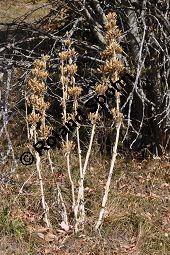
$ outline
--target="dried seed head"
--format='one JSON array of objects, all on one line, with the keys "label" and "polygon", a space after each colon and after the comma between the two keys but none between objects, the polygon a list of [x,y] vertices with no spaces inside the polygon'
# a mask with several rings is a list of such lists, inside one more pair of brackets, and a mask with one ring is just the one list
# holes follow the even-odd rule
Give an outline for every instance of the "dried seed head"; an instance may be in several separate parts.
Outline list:
[{"label": "dried seed head", "polygon": [[109,59],[111,60],[107,60],[105,64],[100,68],[100,72],[104,73],[105,74],[110,75],[116,71],[119,73],[124,69],[124,67],[120,60],[116,59]]},{"label": "dried seed head", "polygon": [[106,36],[105,36],[107,43],[111,43],[112,39],[116,39],[116,38],[120,37],[121,33],[121,32],[116,24],[117,20],[117,18],[116,20],[117,16],[115,12],[110,13],[112,12],[108,13],[108,15],[106,15],[107,21],[105,27],[107,31],[106,32]]},{"label": "dried seed head", "polygon": [[[45,102],[44,99],[44,95],[47,90],[47,86],[46,86],[44,81],[47,77],[49,73],[45,70],[46,68],[46,62],[49,58],[48,54],[47,56],[42,56],[41,59],[38,59],[34,61],[32,70],[32,75],[33,77],[29,79],[28,84],[31,89],[32,94],[27,101],[28,101],[29,104],[33,106],[33,112],[28,117],[28,122],[32,124],[31,135],[32,139],[33,137],[34,132],[37,132],[36,128],[36,124],[37,122],[41,122],[40,131],[39,131],[44,137],[48,137],[49,134],[48,129],[45,125],[45,116],[46,116],[45,112],[47,108],[48,108],[50,104]],[[39,112],[38,114],[35,114],[35,110]]]},{"label": "dried seed head", "polygon": [[46,139],[48,139],[49,136],[52,130],[52,127],[45,125],[46,126],[42,125],[40,127],[39,133],[40,131],[40,136],[41,136]]},{"label": "dried seed head", "polygon": [[98,121],[97,120],[101,119],[100,118],[98,113],[97,117],[96,118],[96,113],[91,113],[90,111],[89,115],[89,119],[93,125],[94,124]]},{"label": "dried seed head", "polygon": [[101,54],[103,58],[107,58],[113,56],[113,54],[117,53],[121,53],[123,50],[118,43],[114,40],[112,40],[112,41]]},{"label": "dried seed head", "polygon": [[36,104],[39,97],[37,96],[39,95],[36,95],[32,94],[28,99],[28,104],[32,105],[30,104],[35,105]]},{"label": "dried seed head", "polygon": [[48,76],[48,72],[40,69],[39,67],[36,67],[32,69],[32,73],[34,77],[35,76],[39,78],[40,79],[46,79]]},{"label": "dried seed head", "polygon": [[107,21],[109,22],[114,21],[116,24],[117,18],[117,14],[114,12],[109,12],[106,16]]},{"label": "dried seed head", "polygon": [[60,53],[59,54],[60,59],[63,60],[63,61],[69,59],[67,58],[71,58],[77,56],[77,53],[76,53],[74,48],[70,49],[66,51],[63,51]]},{"label": "dried seed head", "polygon": [[41,57],[42,61],[47,62],[50,58],[50,56],[48,55],[42,55],[42,59]]},{"label": "dried seed head", "polygon": [[68,46],[72,46],[70,45],[74,42],[71,41],[71,39],[66,39],[65,41],[64,39],[64,44]]},{"label": "dried seed head", "polygon": [[33,124],[39,122],[41,118],[40,114],[34,114],[33,112],[27,116],[28,123]]},{"label": "dried seed head", "polygon": [[41,69],[45,69],[46,68],[46,64],[47,60],[49,60],[50,57],[47,55],[43,56],[45,55],[42,55],[41,59],[37,59],[33,62],[33,66],[36,68],[37,67]]},{"label": "dried seed head", "polygon": [[75,63],[70,65],[69,64],[65,65],[63,69],[63,72],[66,74],[74,75],[77,71],[77,66]]},{"label": "dried seed head", "polygon": [[45,62],[40,59],[36,59],[33,64],[35,67],[39,67],[41,69],[45,69],[46,67],[46,62]]},{"label": "dried seed head", "polygon": [[123,118],[123,114],[115,108],[114,108],[112,109],[111,110],[113,118],[117,121],[115,122],[122,122]]},{"label": "dried seed head", "polygon": [[118,27],[117,26],[115,27],[111,30],[108,30],[105,37],[107,43],[111,43],[112,39],[115,38],[113,39],[119,38],[122,34]]},{"label": "dried seed head", "polygon": [[39,82],[35,76],[33,79],[29,79],[28,84],[32,90],[33,93],[36,94],[43,94],[47,91],[47,87],[46,87],[44,82],[43,81]]},{"label": "dried seed head", "polygon": [[45,111],[48,107],[49,109],[50,103],[49,102],[45,103],[43,98],[39,97],[41,98],[39,98],[36,100],[36,104],[34,105],[36,110],[39,110],[41,112]]},{"label": "dried seed head", "polygon": [[77,86],[73,87],[68,89],[68,94],[73,97],[76,98],[81,94],[82,90],[82,88]]},{"label": "dried seed head", "polygon": [[65,76],[61,76],[60,81],[62,84],[68,84],[69,82],[69,78]]},{"label": "dried seed head", "polygon": [[64,143],[63,142],[62,147],[63,152],[66,156],[67,153],[71,153],[69,152],[74,148],[75,144],[74,146],[73,141],[68,141]]},{"label": "dried seed head", "polygon": [[106,90],[107,90],[107,86],[103,83],[104,84],[97,83],[95,89],[96,93],[100,95],[104,95]]}]

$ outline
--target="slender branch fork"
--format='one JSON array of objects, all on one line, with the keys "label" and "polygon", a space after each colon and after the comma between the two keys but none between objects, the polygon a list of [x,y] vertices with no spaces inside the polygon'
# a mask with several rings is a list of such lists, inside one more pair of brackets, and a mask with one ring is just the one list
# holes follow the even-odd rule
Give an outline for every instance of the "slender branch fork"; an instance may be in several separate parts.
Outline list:
[{"label": "slender branch fork", "polygon": [[[82,172],[80,176],[80,180],[79,185],[78,195],[75,208],[75,213],[77,221],[76,220],[75,229],[76,234],[79,230],[79,228],[83,229],[84,227],[85,216],[84,203],[84,180],[88,164],[92,148],[92,146],[94,138],[96,126],[96,122],[98,117],[99,110],[99,106],[98,104],[98,108],[95,114],[94,121],[92,127],[91,135],[89,144],[88,149],[87,151],[85,160]],[[80,214],[78,219],[78,213]]]}]

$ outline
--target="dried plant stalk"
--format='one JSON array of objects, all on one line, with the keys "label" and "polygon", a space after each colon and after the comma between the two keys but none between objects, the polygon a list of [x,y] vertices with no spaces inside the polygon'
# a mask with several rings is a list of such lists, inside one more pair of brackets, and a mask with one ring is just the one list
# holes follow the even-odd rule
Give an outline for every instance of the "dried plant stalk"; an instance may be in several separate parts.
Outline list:
[{"label": "dried plant stalk", "polygon": [[67,213],[66,206],[64,202],[64,200],[62,196],[61,190],[58,183],[57,184],[58,198],[58,204],[61,204],[62,209],[61,213],[62,221],[68,226],[69,225],[68,222],[68,218]]},{"label": "dried plant stalk", "polygon": [[120,112],[119,111],[120,95],[118,91],[116,94],[116,97],[117,110],[116,123],[116,135],[115,144],[113,150],[111,163],[108,178],[105,187],[105,192],[103,197],[101,209],[100,211],[98,220],[95,226],[95,230],[99,230],[98,229],[102,223],[102,221],[104,214],[106,206],[107,201],[108,199],[108,195],[110,187],[111,181],[112,176],[115,163],[117,154],[118,143],[119,139],[121,124],[122,120],[122,116]]},{"label": "dried plant stalk", "polygon": [[[82,176],[81,174],[80,179],[79,187],[78,196],[76,204],[75,211],[77,219],[77,221],[75,225],[75,232],[77,233],[80,229],[83,230],[84,228],[85,217],[84,202],[84,180],[88,164],[92,148],[92,146],[94,138],[96,126],[96,124],[98,116],[99,106],[94,116],[93,124],[91,134],[89,145],[85,160],[82,172]],[[78,214],[79,212],[79,216],[78,218]]]},{"label": "dried plant stalk", "polygon": [[[77,69],[76,64],[72,64],[72,58],[70,57],[74,56],[74,50],[70,50],[71,43],[70,39],[66,40],[65,41],[65,46],[67,45],[69,50],[63,51],[59,54],[60,60],[61,80],[62,87],[63,93],[62,108],[63,106],[63,124],[65,124],[67,120],[67,105],[66,105],[68,97],[68,85],[70,82],[72,76],[73,76]],[[65,142],[66,153],[65,153],[67,164],[67,169],[69,180],[70,180],[72,197],[72,207],[74,212],[75,204],[75,191],[74,184],[71,173],[70,156],[71,149],[68,133],[66,136],[66,144]],[[69,62],[68,64],[66,63]]]},{"label": "dried plant stalk", "polygon": [[[123,70],[123,66],[121,62],[116,58],[116,53],[121,53],[122,49],[116,41],[116,37],[117,39],[120,35],[120,31],[116,25],[116,14],[114,13],[109,13],[107,16],[106,31],[107,29],[106,36],[106,40],[107,46],[105,50],[103,51],[102,55],[104,59],[106,59],[105,63],[99,70],[102,74],[102,81],[100,87],[97,83],[96,91],[99,95],[103,95],[104,94],[106,90],[107,84],[105,84],[109,79],[110,78],[115,81],[118,79],[118,73],[119,73]],[[80,182],[78,194],[78,198],[76,204],[75,210],[76,216],[76,218],[79,213],[79,216],[77,222],[75,226],[76,233],[79,229],[79,225],[81,225],[81,229],[85,228],[84,227],[85,216],[84,205],[84,179],[91,152],[92,148],[92,145],[94,137],[96,125],[96,119],[97,121],[99,106],[97,112],[96,110],[95,119],[92,128],[91,136],[88,150],[86,156],[85,162],[83,168],[82,176],[80,178]]]},{"label": "dried plant stalk", "polygon": [[25,93],[25,102],[26,116],[26,120],[27,132],[28,142],[30,139],[30,134],[29,129],[28,116],[28,108],[27,101],[26,90]]},{"label": "dried plant stalk", "polygon": [[39,181],[41,193],[41,197],[42,205],[44,212],[44,220],[48,228],[49,226],[50,228],[51,223],[50,225],[49,216],[49,209],[47,203],[45,201],[44,190],[42,177],[41,170],[40,157],[38,152],[35,152],[36,160],[36,166],[39,178]]},{"label": "dried plant stalk", "polygon": [[[27,118],[28,123],[31,124],[30,133],[30,142],[34,140],[34,143],[38,142],[37,141],[38,134],[36,129],[37,125],[37,121],[41,121],[40,132],[42,138],[47,137],[48,133],[48,128],[46,128],[45,123],[45,113],[48,106],[48,104],[44,102],[44,94],[46,91],[45,81],[48,75],[46,71],[46,63],[49,57],[47,56],[42,56],[42,58],[40,59],[35,60],[33,64],[34,66],[32,69],[32,77],[29,78],[28,84],[32,92],[32,95],[28,98],[28,102],[32,107],[33,108],[32,112]],[[40,188],[41,196],[42,206],[44,213],[44,220],[48,228],[49,226],[50,228],[49,213],[49,209],[47,204],[45,201],[44,188],[41,169],[41,160],[38,152],[35,152],[36,163],[36,167],[38,175]],[[35,111],[36,109],[39,113],[37,115]]]},{"label": "dried plant stalk", "polygon": [[[106,36],[105,34],[107,44],[106,48],[102,53],[103,58],[106,59],[105,63],[99,70],[102,72],[104,81],[111,79],[113,83],[114,82],[117,81],[119,74],[123,71],[124,67],[120,60],[118,59],[117,58],[116,53],[121,53],[122,49],[116,41],[116,39],[120,36],[120,32],[116,24],[116,13],[112,12],[114,13],[110,13],[105,17],[107,18],[106,27]],[[116,109],[112,110],[114,120],[115,118],[116,128],[116,137],[114,146],[112,156],[109,173],[105,188],[104,196],[103,196],[101,209],[100,211],[98,220],[95,226],[95,230],[98,230],[102,222],[108,198],[109,189],[110,189],[111,180],[115,163],[117,154],[117,150],[122,119],[122,113],[121,115],[119,104],[120,106],[120,93],[116,91],[115,93],[116,105]]]}]

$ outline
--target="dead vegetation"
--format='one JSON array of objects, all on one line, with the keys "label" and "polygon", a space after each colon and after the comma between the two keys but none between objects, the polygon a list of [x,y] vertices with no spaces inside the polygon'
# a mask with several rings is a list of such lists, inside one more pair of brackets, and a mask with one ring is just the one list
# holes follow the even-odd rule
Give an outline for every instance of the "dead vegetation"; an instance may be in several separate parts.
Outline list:
[{"label": "dead vegetation", "polygon": [[[126,10],[127,18],[119,10],[119,4],[102,1],[56,1],[25,1],[12,3],[8,0],[0,11],[7,14],[2,23],[0,47],[1,78],[0,83],[1,110],[0,115],[0,154],[1,158],[0,191],[1,200],[0,209],[0,254],[7,255],[73,254],[157,255],[170,253],[170,212],[169,207],[170,193],[169,121],[168,59],[167,36],[167,9],[163,10],[160,17],[157,4],[154,11],[149,0],[135,6],[129,1],[120,7]],[[31,165],[22,164],[20,156],[26,151],[32,154],[34,161]],[[148,25],[151,21],[144,16],[148,14],[147,8],[160,21],[155,31],[155,23]],[[60,138],[56,146],[51,146],[47,141],[49,135],[53,141],[56,131]],[[45,145],[41,155],[35,145],[39,141]],[[165,49],[162,63],[157,47]],[[156,82],[150,79],[151,70],[157,74]],[[155,47],[148,34],[149,30],[157,43]],[[18,11],[23,13],[18,20]],[[134,25],[131,29],[125,25],[128,20],[128,26]],[[132,47],[136,55],[133,60]],[[128,78],[123,78],[125,73],[129,74]],[[153,61],[147,60],[151,54]],[[136,44],[132,38],[136,37]],[[160,43],[159,38],[165,40]],[[167,7],[160,1],[162,6]],[[154,89],[150,90],[151,84]],[[26,157],[25,162],[30,159]]]}]

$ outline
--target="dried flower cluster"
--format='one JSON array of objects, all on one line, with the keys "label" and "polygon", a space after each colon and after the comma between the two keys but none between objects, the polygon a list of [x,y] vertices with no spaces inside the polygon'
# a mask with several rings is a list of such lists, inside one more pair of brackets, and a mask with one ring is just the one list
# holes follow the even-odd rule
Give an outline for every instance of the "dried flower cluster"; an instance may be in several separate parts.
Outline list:
[{"label": "dried flower cluster", "polygon": [[[63,118],[63,124],[65,124],[70,118],[70,114],[67,113],[67,101],[69,97],[70,96],[74,98],[78,98],[76,97],[79,96],[81,92],[81,88],[76,86],[75,85],[75,77],[74,77],[77,72],[77,65],[75,61],[77,56],[75,49],[71,47],[72,43],[71,39],[68,37],[65,41],[64,39],[64,44],[65,50],[59,53],[60,63],[61,76],[60,80],[62,85],[63,95],[63,99],[61,103],[61,104],[63,108],[63,115],[62,120]],[[72,146],[70,145],[73,143],[68,140],[68,136],[67,134],[66,141],[63,145],[63,151],[67,151],[68,155],[69,158],[69,153],[71,150]],[[67,160],[69,161],[68,157]]]},{"label": "dried flower cluster", "polygon": [[115,50],[116,53],[121,53],[123,50],[121,46],[117,43],[115,39],[112,39],[110,43],[107,47],[101,54],[103,58],[107,58],[112,55],[112,54]]},{"label": "dried flower cluster", "polygon": [[72,57],[76,56],[76,53],[74,48],[70,49],[66,51],[63,51],[60,53],[59,54],[60,59],[64,61],[68,59],[68,58],[72,58]]},{"label": "dried flower cluster", "polygon": [[112,109],[111,110],[112,114],[114,119],[117,120],[116,124],[120,122],[122,122],[123,116],[123,114],[115,108],[114,108]]},{"label": "dried flower cluster", "polygon": [[123,50],[117,41],[117,39],[121,34],[121,33],[117,25],[116,24],[117,20],[116,19],[117,15],[113,12],[114,13],[110,13],[106,16],[107,20],[106,27],[105,25],[106,31],[106,37],[105,35],[107,45],[106,48],[101,54],[104,60],[105,58],[106,60],[106,61],[104,65],[99,69],[102,74],[107,77],[109,77],[115,81],[119,77],[117,77],[119,73],[120,73],[123,71],[124,67],[120,60],[117,58],[116,54],[121,53]]},{"label": "dried flower cluster", "polygon": [[108,45],[110,45],[113,40],[115,40],[121,36],[121,32],[116,24],[117,22],[117,14],[115,12],[111,12],[107,14],[106,19],[107,17],[107,22],[105,26],[106,30],[106,33],[105,38],[107,42]]},{"label": "dried flower cluster", "polygon": [[122,62],[118,59],[117,54],[120,54],[123,50],[117,41],[118,38],[121,34],[120,30],[116,24],[117,20],[116,19],[117,15],[113,12],[114,13],[110,13],[106,16],[107,20],[105,27],[106,31],[105,37],[106,41],[106,48],[101,54],[102,57],[105,61],[104,65],[101,66],[98,70],[102,75],[102,81],[100,84],[96,83],[96,90],[97,94],[101,95],[105,95],[104,94],[108,87],[110,83],[110,81],[115,82],[118,80],[120,72],[121,74],[124,69],[124,66]]},{"label": "dried flower cluster", "polygon": [[117,25],[116,24],[117,20],[116,19],[116,13],[112,12],[114,13],[110,13],[105,17],[107,18],[107,22],[105,26],[106,30],[105,39],[106,39],[106,43],[107,45],[105,50],[101,53],[102,57],[102,58],[106,60],[105,63],[99,70],[107,80],[109,77],[115,81],[119,77],[117,77],[119,73],[120,73],[123,71],[124,67],[120,60],[117,58],[117,54],[122,52],[123,50],[117,41],[117,39],[121,34],[121,33]]},{"label": "dried flower cluster", "polygon": [[38,122],[41,122],[40,131],[39,131],[41,136],[45,138],[47,138],[49,134],[49,128],[45,126],[45,113],[49,106],[49,103],[44,102],[44,96],[47,90],[47,86],[46,86],[45,82],[48,76],[48,72],[46,70],[46,64],[49,58],[49,56],[45,55],[47,56],[42,56],[41,59],[38,59],[34,61],[32,70],[31,71],[31,77],[30,77],[28,82],[29,88],[30,88],[32,93],[30,97],[27,100],[29,105],[33,108],[32,112],[27,118],[28,122],[33,126],[30,128],[36,131],[36,127]]},{"label": "dried flower cluster", "polygon": [[69,38],[64,41],[65,47],[68,49],[59,53],[60,63],[61,76],[60,80],[62,85],[63,93],[63,102],[61,103],[63,107],[65,110],[63,110],[63,119],[64,123],[67,121],[66,110],[66,101],[69,97],[70,96],[74,98],[75,99],[80,95],[82,90],[81,87],[76,86],[75,83],[75,75],[77,72],[77,66],[75,62],[77,55],[77,54],[74,48],[71,47],[72,43],[71,38],[70,40]]},{"label": "dried flower cluster", "polygon": [[100,95],[104,95],[107,89],[107,87],[104,81],[100,83],[96,83],[96,85],[95,89],[96,93]]},{"label": "dried flower cluster", "polygon": [[75,98],[74,97],[76,98],[81,94],[82,88],[77,86],[75,86],[73,87],[68,89],[68,93],[71,97]]},{"label": "dried flower cluster", "polygon": [[[113,74],[116,72],[116,73],[120,73],[123,69],[123,65],[120,60],[114,57],[114,58],[109,59],[111,60],[106,60],[105,65],[101,68],[101,72],[105,74],[106,75],[110,75],[114,77],[111,79],[115,80],[115,78]],[[114,55],[115,55],[115,51],[113,50]]]},{"label": "dried flower cluster", "polygon": [[64,144],[63,145],[62,151],[64,155],[65,153],[65,155],[71,151],[73,148],[74,150],[74,146],[73,141],[69,141],[69,140]]}]

